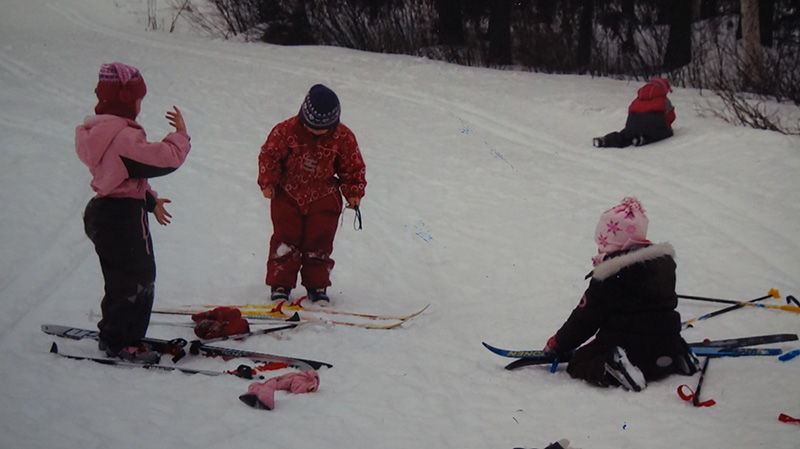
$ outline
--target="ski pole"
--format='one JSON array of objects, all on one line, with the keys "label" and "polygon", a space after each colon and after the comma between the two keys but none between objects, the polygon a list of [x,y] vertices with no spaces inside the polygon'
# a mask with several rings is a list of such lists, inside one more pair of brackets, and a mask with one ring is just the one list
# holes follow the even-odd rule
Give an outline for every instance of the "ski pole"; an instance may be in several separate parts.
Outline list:
[{"label": "ski pole", "polygon": [[[678,387],[678,395],[684,400],[688,402],[690,401],[696,407],[709,407],[715,405],[716,402],[712,399],[701,402],[699,401],[700,393],[707,368],[709,363],[710,357],[706,357],[701,370],[696,389],[693,392],[690,387],[684,384]],[[683,389],[689,390],[689,393],[685,393]]]},{"label": "ski pole", "polygon": [[692,402],[695,407],[702,406],[710,406],[715,404],[715,401],[712,399],[701,403],[699,400],[701,389],[706,372],[710,359],[709,357],[706,357],[702,367],[696,390],[692,399]]},{"label": "ski pole", "polygon": [[[677,297],[681,299],[688,299],[709,302],[738,305],[743,303],[742,301],[738,301],[734,300],[713,298],[708,297],[685,295],[678,294]],[[769,289],[768,295],[749,301],[751,302],[758,301],[772,297],[776,298],[780,298],[780,292],[776,289]]]},{"label": "ski pole", "polygon": [[[681,324],[684,329],[690,327],[694,322],[707,319],[725,313],[750,305],[759,306],[767,306],[760,304],[753,304],[759,301],[772,297],[780,297],[778,290],[772,289],[768,295],[751,300],[747,302],[741,302],[733,305],[686,321]],[[793,306],[775,306],[779,308],[790,307]],[[800,312],[800,308],[797,308],[799,314]]]}]

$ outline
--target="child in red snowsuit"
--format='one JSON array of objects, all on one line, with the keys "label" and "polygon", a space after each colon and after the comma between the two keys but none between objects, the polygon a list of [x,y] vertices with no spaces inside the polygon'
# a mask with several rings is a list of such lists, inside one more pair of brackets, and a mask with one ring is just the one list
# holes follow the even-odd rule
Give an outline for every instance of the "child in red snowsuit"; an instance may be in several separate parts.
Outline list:
[{"label": "child in red snowsuit", "polygon": [[672,91],[669,81],[664,78],[653,78],[638,90],[637,96],[629,106],[626,124],[624,129],[618,132],[613,132],[601,137],[593,139],[593,146],[598,147],[626,147],[631,145],[640,146],[665,139],[673,135],[672,124],[676,117],[675,110],[667,96]]},{"label": "child in red snowsuit", "polygon": [[[580,302],[556,334],[549,339],[545,347],[546,352],[569,353],[578,348],[569,362],[567,372],[572,376],[600,386],[621,385],[630,390],[639,391],[646,387],[646,383],[674,373],[690,375],[697,371],[697,363],[680,334],[681,320],[676,308],[677,304],[674,250],[669,243],[654,244],[646,239],[648,220],[640,203],[634,198],[625,198],[622,203],[603,213],[596,229],[595,239],[599,252],[593,259],[595,267],[590,275],[591,281]],[[593,337],[592,341],[584,346],[583,342]]]},{"label": "child in red snowsuit", "polygon": [[267,264],[266,284],[271,287],[271,301],[287,300],[290,292],[296,285],[298,271],[307,290],[309,299],[319,305],[328,305],[330,300],[325,289],[331,285],[330,273],[334,265],[331,255],[344,195],[348,207],[357,209],[366,190],[365,165],[355,136],[350,129],[340,122],[340,103],[335,93],[319,83],[311,88],[305,98],[297,115],[275,126],[262,147],[258,159],[259,170],[258,183],[264,197],[271,200],[271,217],[273,228]]},{"label": "child in red snowsuit", "polygon": [[158,354],[141,345],[141,339],[146,335],[153,303],[156,271],[147,212],[152,212],[159,224],[168,225],[171,217],[164,207],[169,200],[158,196],[148,183],[148,179],[168,174],[180,167],[190,151],[190,140],[181,112],[176,108],[166,113],[167,121],[176,129],[159,142],[147,142],[145,130],[135,121],[147,88],[138,69],[120,63],[102,64],[96,89],[98,101],[94,115],[86,117],[75,133],[76,153],[92,174],[91,187],[97,194],[86,206],[84,216],[85,232],[94,244],[105,280],[105,294],[101,303],[103,318],[98,322],[100,346],[108,355],[139,363],[154,363],[158,361]]}]

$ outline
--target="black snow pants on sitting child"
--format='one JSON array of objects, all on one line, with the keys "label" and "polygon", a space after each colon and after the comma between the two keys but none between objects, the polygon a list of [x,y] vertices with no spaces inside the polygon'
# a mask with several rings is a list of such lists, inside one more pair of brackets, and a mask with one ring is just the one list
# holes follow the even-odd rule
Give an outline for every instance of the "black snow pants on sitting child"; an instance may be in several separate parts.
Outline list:
[{"label": "black snow pants on sitting child", "polygon": [[612,147],[623,148],[632,145],[639,146],[663,140],[669,137],[673,136],[673,130],[668,126],[663,114],[659,112],[651,113],[629,113],[624,130],[617,132],[613,132],[608,134],[601,138],[603,147]]},{"label": "black snow pants on sitting child", "polygon": [[86,234],[94,244],[100,263],[105,283],[105,294],[101,303],[102,318],[98,325],[101,341],[115,352],[127,346],[138,346],[145,335],[149,324],[154,297],[154,284],[156,276],[156,268],[149,228],[146,201],[132,198],[113,198],[103,197],[90,200],[84,212],[84,224]]}]

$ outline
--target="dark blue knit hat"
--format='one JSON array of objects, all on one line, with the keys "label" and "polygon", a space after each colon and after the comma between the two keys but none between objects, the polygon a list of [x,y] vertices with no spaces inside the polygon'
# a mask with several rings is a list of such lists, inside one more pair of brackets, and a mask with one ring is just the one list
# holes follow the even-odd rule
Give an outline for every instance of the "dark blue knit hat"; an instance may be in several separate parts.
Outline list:
[{"label": "dark blue knit hat", "polygon": [[339,123],[340,115],[340,105],[338,97],[332,90],[321,84],[318,84],[311,87],[302,104],[300,109],[299,116],[302,123],[310,128],[317,130],[324,130],[333,128]]}]

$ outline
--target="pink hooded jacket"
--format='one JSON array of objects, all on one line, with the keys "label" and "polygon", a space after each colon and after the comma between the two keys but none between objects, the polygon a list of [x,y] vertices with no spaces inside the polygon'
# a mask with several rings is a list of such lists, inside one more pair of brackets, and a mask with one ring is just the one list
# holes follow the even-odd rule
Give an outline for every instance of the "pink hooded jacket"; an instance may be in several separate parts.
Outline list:
[{"label": "pink hooded jacket", "polygon": [[83,124],[76,128],[75,145],[78,156],[83,163],[88,166],[93,178],[90,184],[97,197],[108,197],[145,199],[148,192],[156,199],[158,194],[151,189],[147,178],[166,175],[177,169],[184,161],[191,147],[189,134],[182,132],[171,132],[160,142],[148,142],[143,128],[134,121],[114,115],[95,115],[86,117]]}]

